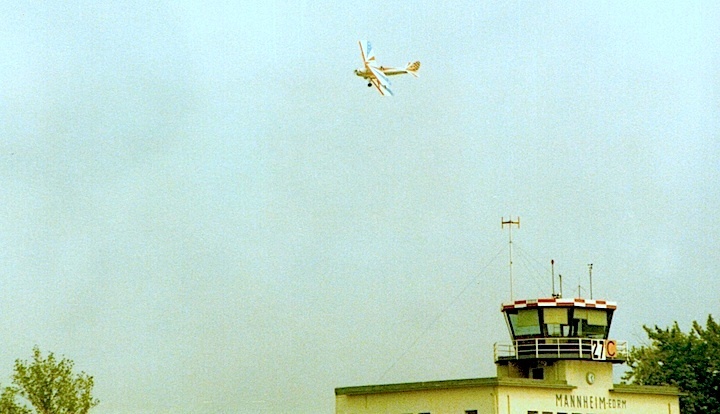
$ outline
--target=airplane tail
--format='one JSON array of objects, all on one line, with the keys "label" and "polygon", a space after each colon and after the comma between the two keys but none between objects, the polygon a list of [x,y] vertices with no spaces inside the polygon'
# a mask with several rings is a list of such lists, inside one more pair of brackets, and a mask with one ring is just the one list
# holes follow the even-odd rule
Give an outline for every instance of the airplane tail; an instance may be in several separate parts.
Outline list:
[{"label": "airplane tail", "polygon": [[416,61],[412,63],[408,63],[407,68],[406,66],[406,71],[412,75],[417,78],[418,76],[417,71],[418,71],[420,67],[420,61]]}]

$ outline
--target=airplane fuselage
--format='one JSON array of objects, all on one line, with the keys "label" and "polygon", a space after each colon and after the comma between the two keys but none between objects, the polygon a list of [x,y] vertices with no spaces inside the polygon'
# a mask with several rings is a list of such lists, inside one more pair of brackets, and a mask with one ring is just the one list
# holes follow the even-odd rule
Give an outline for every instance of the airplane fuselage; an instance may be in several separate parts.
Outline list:
[{"label": "airplane fuselage", "polygon": [[[399,75],[408,73],[408,71],[404,69],[396,68],[389,68],[379,67],[380,71],[387,76]],[[357,69],[354,71],[356,75],[365,79],[376,79],[375,75],[367,68]]]}]

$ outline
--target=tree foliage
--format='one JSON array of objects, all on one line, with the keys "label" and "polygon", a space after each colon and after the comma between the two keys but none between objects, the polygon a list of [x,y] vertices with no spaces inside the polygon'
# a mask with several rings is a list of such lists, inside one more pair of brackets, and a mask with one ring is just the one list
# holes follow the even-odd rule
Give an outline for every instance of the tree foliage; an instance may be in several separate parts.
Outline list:
[{"label": "tree foliage", "polygon": [[90,409],[98,404],[99,400],[92,398],[92,389],[94,385],[93,377],[82,372],[77,375],[73,374],[74,361],[63,358],[58,361],[51,351],[44,360],[38,347],[34,347],[32,361],[16,360],[12,380],[12,385],[5,387],[0,395],[0,414],[87,414]]},{"label": "tree foliage", "polygon": [[720,326],[710,315],[704,328],[695,321],[689,333],[682,333],[676,321],[671,327],[663,329],[656,326],[653,329],[643,326],[651,342],[648,346],[632,347],[627,361],[630,368],[621,379],[641,385],[675,385],[685,394],[680,397],[681,412],[685,414],[720,414]]}]

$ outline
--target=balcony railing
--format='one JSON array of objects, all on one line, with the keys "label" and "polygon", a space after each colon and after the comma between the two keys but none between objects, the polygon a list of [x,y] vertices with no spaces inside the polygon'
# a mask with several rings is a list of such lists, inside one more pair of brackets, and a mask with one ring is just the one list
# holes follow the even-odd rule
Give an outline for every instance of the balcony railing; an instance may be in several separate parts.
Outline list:
[{"label": "balcony railing", "polygon": [[503,344],[495,343],[494,348],[495,362],[510,360],[531,359],[577,359],[614,362],[619,363],[627,361],[628,350],[626,341],[584,338],[565,338],[537,338],[517,340],[510,344]]}]

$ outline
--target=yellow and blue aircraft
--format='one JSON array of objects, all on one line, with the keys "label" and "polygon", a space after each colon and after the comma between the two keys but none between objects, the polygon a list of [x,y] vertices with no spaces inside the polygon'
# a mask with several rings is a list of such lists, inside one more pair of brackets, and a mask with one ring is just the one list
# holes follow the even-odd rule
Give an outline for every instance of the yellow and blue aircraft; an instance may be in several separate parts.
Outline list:
[{"label": "yellow and blue aircraft", "polygon": [[356,75],[365,79],[368,81],[368,87],[375,86],[382,96],[387,92],[392,97],[393,93],[389,87],[391,83],[388,76],[400,75],[405,74],[410,74],[417,78],[418,76],[417,72],[420,66],[420,62],[416,61],[408,64],[405,68],[398,68],[378,66],[370,42],[366,42],[358,41],[364,66],[364,68],[354,70]]}]

